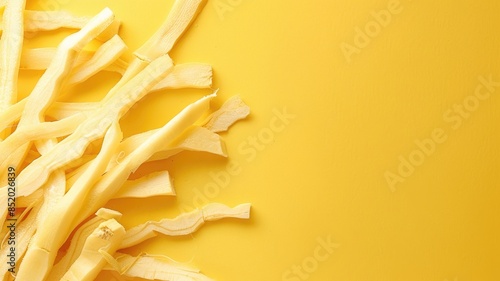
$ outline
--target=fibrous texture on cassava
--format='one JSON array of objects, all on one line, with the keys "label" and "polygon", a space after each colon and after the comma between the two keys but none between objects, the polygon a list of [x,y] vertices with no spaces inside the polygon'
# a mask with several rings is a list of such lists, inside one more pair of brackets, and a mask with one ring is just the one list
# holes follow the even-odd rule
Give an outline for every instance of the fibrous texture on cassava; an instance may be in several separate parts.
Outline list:
[{"label": "fibrous texture on cassava", "polygon": [[[111,9],[105,8],[95,16],[78,16],[66,11],[44,11],[26,10],[24,0],[2,0],[0,4],[1,17],[0,64],[0,207],[0,220],[6,227],[15,220],[15,228],[3,227],[1,231],[0,264],[2,280],[93,280],[102,272],[136,280],[211,280],[197,270],[177,263],[166,257],[143,254],[134,257],[123,253],[122,249],[136,246],[146,240],[159,236],[190,235],[206,222],[227,218],[249,219],[251,205],[245,204],[231,207],[218,203],[212,203],[176,217],[145,221],[133,227],[125,228],[120,221],[124,219],[119,212],[106,208],[108,201],[126,198],[143,198],[176,195],[168,170],[151,171],[137,177],[130,176],[145,163],[169,158],[183,151],[196,151],[227,157],[225,146],[219,132],[226,131],[231,125],[249,114],[249,109],[239,97],[230,98],[218,111],[209,113],[211,100],[215,99],[217,91],[187,105],[161,127],[124,137],[120,123],[123,117],[134,105],[151,92],[185,88],[198,89],[212,89],[212,67],[204,63],[175,63],[168,54],[179,38],[187,29],[205,4],[205,0],[176,0],[166,20],[139,49],[133,51],[133,60],[127,60],[122,56],[129,50],[119,33],[120,22]],[[60,99],[72,88],[102,71],[112,71],[121,77],[101,100],[89,102],[65,102]],[[74,31],[55,47],[25,48],[25,35],[44,36],[58,29],[68,29]],[[18,99],[18,78],[20,71],[41,70],[43,73],[30,93],[25,93],[23,99]],[[11,254],[15,245],[15,259]]]}]

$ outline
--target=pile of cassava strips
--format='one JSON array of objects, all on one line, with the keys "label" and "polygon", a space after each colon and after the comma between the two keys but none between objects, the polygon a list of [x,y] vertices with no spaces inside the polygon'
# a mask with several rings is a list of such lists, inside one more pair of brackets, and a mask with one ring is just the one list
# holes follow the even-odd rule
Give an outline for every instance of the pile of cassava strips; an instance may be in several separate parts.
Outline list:
[{"label": "pile of cassava strips", "polygon": [[[63,11],[34,11],[25,9],[25,0],[0,0],[3,16],[1,24],[0,60],[0,218],[3,222],[0,261],[2,280],[34,281],[39,280],[94,280],[102,270],[112,272],[116,280],[211,280],[196,270],[176,263],[166,257],[144,255],[132,256],[119,252],[158,235],[187,235],[197,230],[204,222],[228,217],[249,219],[250,204],[243,204],[232,208],[221,204],[213,203],[175,218],[152,221],[126,229],[120,223],[121,213],[102,207],[111,199],[175,195],[167,171],[154,172],[130,181],[129,176],[143,163],[167,158],[184,150],[207,152],[227,156],[219,132],[227,130],[230,125],[248,115],[250,109],[237,97],[230,99],[217,111],[202,120],[216,94],[205,96],[186,107],[160,128],[123,138],[119,121],[130,108],[148,93],[159,90],[185,88],[211,88],[212,69],[209,65],[196,63],[174,64],[168,54],[177,40],[188,27],[205,4],[203,0],[176,0],[166,20],[154,35],[135,52],[131,62],[121,59],[127,47],[118,34],[120,24],[111,10],[106,8],[93,17],[79,17]],[[71,103],[57,101],[65,89],[82,82],[100,71],[113,71],[121,74],[121,78],[100,102]],[[60,28],[76,30],[55,48],[31,49],[24,47],[24,35],[47,36],[44,31]],[[18,99],[18,76],[20,69],[45,70],[30,94],[22,100]],[[98,44],[98,48],[89,48],[89,43]]]}]

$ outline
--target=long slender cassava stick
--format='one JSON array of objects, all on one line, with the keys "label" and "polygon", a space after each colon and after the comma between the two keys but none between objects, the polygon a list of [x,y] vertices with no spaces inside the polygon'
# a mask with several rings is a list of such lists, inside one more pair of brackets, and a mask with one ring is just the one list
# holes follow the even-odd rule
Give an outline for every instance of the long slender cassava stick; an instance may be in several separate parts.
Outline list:
[{"label": "long slender cassava stick", "polygon": [[173,219],[164,219],[160,221],[150,221],[132,228],[128,229],[124,239],[120,247],[123,248],[130,247],[160,234],[174,236],[188,235],[196,231],[204,223],[208,221],[213,221],[225,218],[241,218],[245,219],[249,218],[250,212],[250,204],[244,204],[231,208],[225,205],[216,203],[212,203],[205,206],[201,209],[194,210],[188,213],[183,214]]},{"label": "long slender cassava stick", "polygon": [[[18,93],[18,78],[24,34],[24,23],[23,25],[24,9],[26,0],[20,0],[16,1],[7,1],[4,12],[3,24],[5,27],[0,40],[0,113],[8,109],[12,104],[16,102]],[[10,131],[10,129],[0,131],[0,138],[3,139]],[[0,184],[4,184],[2,181]]]},{"label": "long slender cassava stick", "polygon": [[24,36],[24,27],[23,23],[24,13],[24,9],[26,0],[19,0],[15,1],[7,1],[4,11],[3,25],[4,27],[0,42],[0,112],[2,112],[15,102],[17,98],[17,89],[18,75]]}]

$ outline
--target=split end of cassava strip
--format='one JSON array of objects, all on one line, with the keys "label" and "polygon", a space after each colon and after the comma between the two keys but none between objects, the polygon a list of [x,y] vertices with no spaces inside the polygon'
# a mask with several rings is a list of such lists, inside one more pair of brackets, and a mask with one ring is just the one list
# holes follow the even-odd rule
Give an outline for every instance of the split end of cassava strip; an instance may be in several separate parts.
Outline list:
[{"label": "split end of cassava strip", "polygon": [[121,27],[121,21],[115,18],[111,24],[95,38],[99,41],[105,42],[106,41],[107,41],[113,37],[113,36],[118,35],[118,33]]},{"label": "split end of cassava strip", "polygon": [[81,253],[87,239],[94,231],[102,223],[108,220],[114,219],[118,221],[122,217],[121,213],[114,210],[109,209],[105,208],[101,208],[96,212],[95,216],[84,223],[78,227],[71,239],[70,244],[66,251],[56,264],[55,264],[50,273],[47,280],[60,280],[64,274],[68,271],[70,267],[76,260]]},{"label": "split end of cassava strip", "polygon": [[105,256],[108,255],[113,255],[118,248],[125,234],[125,229],[115,219],[110,219],[100,224],[99,226],[87,239],[80,255],[61,279],[67,281],[93,281],[107,262]]},{"label": "split end of cassava strip", "polygon": [[126,248],[137,244],[156,236],[158,234],[173,236],[188,235],[196,231],[204,222],[217,220],[225,218],[231,218],[248,219],[250,215],[250,204],[242,204],[232,208],[219,203],[212,203],[205,206],[201,209],[194,210],[188,213],[182,214],[173,219],[164,219],[160,221],[150,221],[127,230],[126,235],[122,243],[121,248]]},{"label": "split end of cassava strip", "polygon": [[246,118],[250,112],[250,108],[243,102],[239,96],[234,96],[225,102],[221,108],[209,116],[205,122],[204,127],[214,132],[221,132],[225,131],[233,124],[239,120]]}]

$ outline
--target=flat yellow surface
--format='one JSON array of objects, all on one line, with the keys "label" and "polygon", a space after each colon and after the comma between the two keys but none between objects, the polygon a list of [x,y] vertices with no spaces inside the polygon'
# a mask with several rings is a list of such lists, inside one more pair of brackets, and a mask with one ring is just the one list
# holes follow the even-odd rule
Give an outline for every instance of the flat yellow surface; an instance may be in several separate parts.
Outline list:
[{"label": "flat yellow surface", "polygon": [[[209,202],[221,202],[232,206],[246,202],[253,203],[250,221],[226,220],[206,224],[191,237],[158,237],[126,252],[133,253],[166,254],[178,261],[192,265],[216,280],[349,281],[500,281],[500,135],[499,131],[500,87],[500,1],[361,0],[311,1],[209,0],[204,10],[170,55],[176,63],[208,62],[214,67],[214,88],[220,88],[219,95],[213,103],[214,110],[232,95],[239,94],[252,110],[251,117],[238,123],[223,135],[230,155],[228,159],[197,153],[183,153],[169,160],[144,167],[140,171],[168,169],[173,176],[177,197],[109,202],[109,206],[124,213],[126,228],[153,218],[171,217]],[[152,34],[168,14],[174,0],[41,0],[27,2],[30,9],[68,10],[81,15],[92,15],[108,5],[123,22],[120,34],[130,48],[126,58]],[[125,136],[161,126],[180,109],[210,91],[200,89],[153,93],[139,103],[122,121]],[[101,74],[72,90],[72,100],[97,100],[104,94],[85,92],[99,82],[105,89],[118,80],[117,74]],[[37,36],[29,40],[30,46],[54,44]],[[28,89],[31,74],[23,74]],[[103,274],[99,280],[112,280]]]}]

